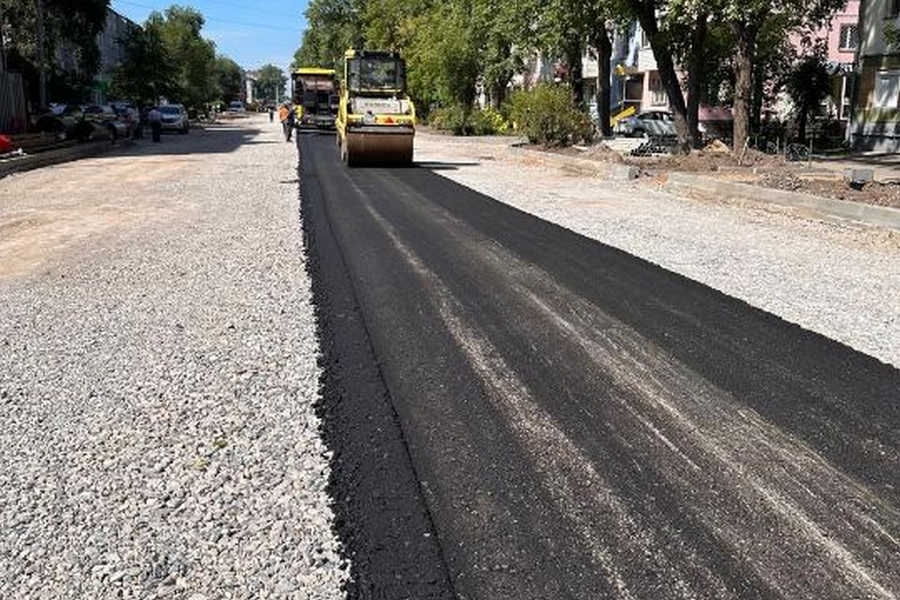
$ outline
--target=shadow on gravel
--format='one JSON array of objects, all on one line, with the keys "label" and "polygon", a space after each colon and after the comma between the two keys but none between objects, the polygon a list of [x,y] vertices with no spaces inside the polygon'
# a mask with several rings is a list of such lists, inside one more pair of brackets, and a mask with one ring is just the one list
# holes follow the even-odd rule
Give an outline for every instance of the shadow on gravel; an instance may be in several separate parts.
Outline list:
[{"label": "shadow on gravel", "polygon": [[165,133],[158,144],[151,141],[149,129],[145,129],[143,140],[121,152],[109,155],[109,157],[162,155],[179,155],[213,153],[231,153],[243,145],[277,143],[272,141],[258,140],[252,139],[263,131],[255,128],[213,125],[200,129],[192,129],[187,135]]},{"label": "shadow on gravel", "polygon": [[414,167],[435,171],[448,171],[457,170],[461,167],[474,166],[480,166],[481,162],[451,162],[429,161],[425,161],[421,162],[416,162]]}]

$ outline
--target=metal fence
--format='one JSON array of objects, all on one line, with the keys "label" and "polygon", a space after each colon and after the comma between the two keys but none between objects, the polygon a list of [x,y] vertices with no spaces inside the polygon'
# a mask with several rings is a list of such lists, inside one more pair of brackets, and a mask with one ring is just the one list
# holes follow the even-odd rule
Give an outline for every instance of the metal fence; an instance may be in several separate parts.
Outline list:
[{"label": "metal fence", "polygon": [[22,77],[20,73],[0,72],[0,133],[24,133],[27,126],[27,117]]}]

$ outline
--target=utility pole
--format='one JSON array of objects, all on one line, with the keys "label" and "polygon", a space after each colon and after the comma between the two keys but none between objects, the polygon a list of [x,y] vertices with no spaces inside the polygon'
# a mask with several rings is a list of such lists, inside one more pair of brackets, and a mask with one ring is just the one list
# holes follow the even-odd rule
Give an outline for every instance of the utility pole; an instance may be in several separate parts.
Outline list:
[{"label": "utility pole", "polygon": [[40,108],[47,107],[47,86],[44,29],[43,0],[35,0],[37,29],[37,55],[39,71],[39,98]]}]

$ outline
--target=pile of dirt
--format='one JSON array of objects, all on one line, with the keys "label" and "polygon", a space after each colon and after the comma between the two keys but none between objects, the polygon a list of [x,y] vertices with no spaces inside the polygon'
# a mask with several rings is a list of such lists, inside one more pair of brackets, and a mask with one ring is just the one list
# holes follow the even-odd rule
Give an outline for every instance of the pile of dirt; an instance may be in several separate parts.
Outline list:
[{"label": "pile of dirt", "polygon": [[746,151],[739,161],[727,148],[723,151],[719,146],[702,150],[694,151],[687,155],[677,155],[646,157],[629,157],[626,162],[652,171],[657,170],[691,172],[714,172],[723,169],[735,170],[743,167],[750,168],[771,168],[783,166],[783,158],[769,155],[753,150]]},{"label": "pile of dirt", "polygon": [[552,152],[558,154],[591,160],[621,164],[626,162],[622,155],[605,144],[600,143],[587,146],[579,146],[548,148],[538,145],[530,145],[524,146],[530,149],[547,152]]}]

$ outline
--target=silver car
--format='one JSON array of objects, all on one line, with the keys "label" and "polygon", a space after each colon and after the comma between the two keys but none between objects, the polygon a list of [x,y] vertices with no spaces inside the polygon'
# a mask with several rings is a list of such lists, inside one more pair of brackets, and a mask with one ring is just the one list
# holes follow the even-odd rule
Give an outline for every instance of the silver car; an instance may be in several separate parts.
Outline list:
[{"label": "silver car", "polygon": [[676,134],[674,119],[671,113],[661,110],[647,110],[625,119],[624,124],[625,133],[631,136],[636,137],[667,136],[675,136]]},{"label": "silver car", "polygon": [[183,105],[177,104],[168,104],[157,107],[161,114],[162,120],[161,122],[163,131],[176,131],[182,134],[188,134],[190,127],[187,112]]},{"label": "silver car", "polygon": [[[635,137],[675,137],[676,133],[674,117],[670,112],[663,110],[647,110],[628,118],[623,121],[623,128],[625,134]],[[704,124],[700,123],[697,128],[701,134],[706,134],[706,128]]]}]

